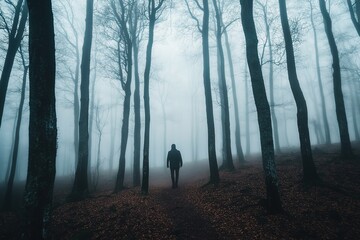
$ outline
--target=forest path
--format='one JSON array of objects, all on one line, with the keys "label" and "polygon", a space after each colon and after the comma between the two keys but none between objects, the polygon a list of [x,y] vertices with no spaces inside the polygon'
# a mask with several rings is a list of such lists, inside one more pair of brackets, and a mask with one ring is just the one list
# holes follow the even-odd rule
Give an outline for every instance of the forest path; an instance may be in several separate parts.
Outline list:
[{"label": "forest path", "polygon": [[186,199],[188,189],[185,187],[179,187],[181,188],[173,189],[167,188],[159,189],[159,191],[156,195],[155,199],[164,209],[169,219],[171,219],[173,227],[172,234],[178,239],[220,239],[217,233],[209,220],[204,218],[204,215],[199,212],[197,208]]}]

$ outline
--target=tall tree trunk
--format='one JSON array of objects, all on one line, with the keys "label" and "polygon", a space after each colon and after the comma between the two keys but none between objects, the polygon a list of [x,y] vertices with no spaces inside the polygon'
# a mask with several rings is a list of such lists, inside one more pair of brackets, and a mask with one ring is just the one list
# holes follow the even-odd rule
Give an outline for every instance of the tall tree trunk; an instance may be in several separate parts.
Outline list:
[{"label": "tall tree trunk", "polygon": [[249,114],[250,116],[249,107],[249,96],[248,77],[248,66],[247,59],[245,59],[244,64],[245,62],[244,68],[244,72],[245,90],[245,121],[246,139],[246,155],[249,155],[250,153],[250,123]]},{"label": "tall tree trunk", "polygon": [[218,58],[218,64],[219,80],[221,107],[222,122],[223,140],[223,161],[222,168],[229,170],[233,170],[234,168],[232,156],[231,145],[230,122],[229,106],[228,95],[225,72],[225,59],[222,44],[222,33],[221,14],[218,5],[217,0],[212,0],[215,9],[216,25],[216,39]]},{"label": "tall tree trunk", "polygon": [[142,183],[141,190],[142,194],[147,195],[149,188],[149,153],[150,131],[150,107],[149,86],[150,74],[152,54],[152,49],[154,38],[154,33],[156,18],[156,12],[160,9],[162,4],[163,4],[164,0],[160,0],[157,7],[155,4],[155,0],[150,0],[148,4],[149,16],[149,37],[146,52],[146,59],[144,77],[144,97],[145,119],[145,132],[144,136],[143,157],[143,170]]},{"label": "tall tree trunk", "polygon": [[279,138],[277,118],[275,112],[274,88],[274,72],[273,68],[274,64],[273,59],[273,53],[271,36],[270,31],[270,26],[268,20],[267,14],[267,10],[265,8],[264,11],[264,18],[266,29],[266,33],[268,42],[269,50],[269,82],[270,88],[269,86],[270,102],[270,107],[272,123],[273,124],[274,136],[275,151],[279,153],[281,151]]},{"label": "tall tree trunk", "polygon": [[161,99],[161,105],[163,121],[163,148],[164,158],[163,156],[164,161],[162,162],[163,164],[164,169],[166,169],[166,165],[167,149],[167,123],[166,112],[165,107],[166,99]]},{"label": "tall tree trunk", "polygon": [[1,124],[3,115],[6,96],[9,81],[14,61],[14,59],[23,37],[27,19],[28,15],[28,8],[24,0],[19,0],[15,8],[14,18],[12,26],[9,35],[8,48],[6,54],[2,72],[0,80],[0,128]]},{"label": "tall tree trunk", "polygon": [[[316,129],[315,130],[317,135],[319,135],[319,140],[317,143],[319,144],[326,143],[326,141],[324,135],[322,131],[322,127],[321,124],[318,124],[322,118],[321,115],[317,101],[316,95],[314,89],[311,87],[311,90],[310,90],[312,98],[311,100],[314,107],[315,114],[316,120],[312,120],[314,121],[316,125]],[[309,81],[309,86],[311,86],[311,83]],[[310,132],[311,134],[311,131]]]},{"label": "tall tree trunk", "polygon": [[[109,172],[111,173],[114,166],[114,161],[115,143],[115,136],[116,134],[115,127],[117,123],[116,118],[116,110],[114,114],[114,108],[112,107],[110,111],[111,111],[110,114],[111,116],[110,127],[112,130],[110,134],[110,148],[109,165]],[[111,101],[111,105],[114,106],[113,101]]]},{"label": "tall tree trunk", "polygon": [[203,62],[203,77],[205,97],[206,107],[207,124],[208,136],[208,152],[210,171],[210,179],[209,183],[216,184],[220,181],[216,156],[215,133],[213,107],[211,92],[210,66],[209,45],[209,9],[208,0],[203,0],[203,13],[202,36]]},{"label": "tall tree trunk", "polygon": [[134,79],[135,83],[134,96],[134,138],[133,173],[133,186],[140,186],[140,168],[141,146],[141,122],[140,87],[139,64],[139,52],[140,36],[143,29],[142,28],[141,24],[139,24],[139,9],[137,1],[135,0],[133,8],[131,23],[129,26],[130,28],[131,39],[132,41],[134,68]]},{"label": "tall tree trunk", "polygon": [[91,49],[92,42],[93,20],[93,0],[87,0],[86,15],[86,25],[85,29],[83,49],[82,53],[81,74],[81,84],[80,88],[81,92],[81,106],[80,110],[79,131],[79,151],[78,162],[76,170],[74,183],[70,199],[75,200],[82,199],[88,195],[89,191],[88,187],[88,183],[89,141],[88,123],[89,119],[89,87],[90,71]]},{"label": "tall tree trunk", "polygon": [[74,114],[74,151],[75,155],[74,156],[74,165],[76,168],[77,164],[78,153],[79,141],[79,118],[80,112],[79,93],[79,78],[80,58],[80,54],[78,48],[78,41],[76,41],[76,65],[74,81],[74,106],[73,110]]},{"label": "tall tree trunk", "polygon": [[272,130],[270,114],[270,108],[267,100],[264,82],[260,62],[259,60],[257,47],[258,43],[253,15],[253,0],[240,0],[241,8],[241,16],[243,28],[246,40],[246,52],[251,78],[253,92],[258,115],[258,122],[260,131],[260,135],[262,155],[263,166],[265,174],[265,180],[267,196],[267,208],[269,212],[276,213],[283,211],[278,187],[278,178],[275,164],[274,147],[272,136]]},{"label": "tall tree trunk", "polygon": [[16,128],[15,136],[15,140],[13,150],[11,168],[10,174],[8,180],[4,201],[4,209],[11,209],[12,196],[13,184],[15,176],[16,165],[17,165],[18,154],[20,130],[21,125],[23,108],[25,97],[26,85],[26,81],[28,69],[28,66],[24,66],[24,71],[23,75],[21,93],[20,102],[18,110]]},{"label": "tall tree trunk", "polygon": [[330,144],[331,142],[330,132],[328,120],[326,110],[326,106],[325,99],[322,82],[320,67],[319,55],[317,34],[315,24],[313,18],[313,10],[312,3],[313,2],[309,1],[310,5],[310,11],[311,23],[313,31],[314,37],[314,45],[315,49],[316,67],[317,73],[319,88],[321,101],[322,115],[325,133],[325,138],[326,144]]},{"label": "tall tree trunk", "polygon": [[268,18],[267,6],[267,2],[264,4],[258,1],[256,2],[261,6],[264,16],[264,18],[263,16],[266,32],[266,36],[265,45],[264,43],[261,59],[261,63],[262,63],[266,46],[268,43],[269,59],[269,86],[270,104],[270,108],[273,128],[275,151],[276,152],[280,153],[281,149],[280,148],[277,118],[275,112],[274,88],[274,72],[273,68],[274,64],[273,59],[273,53],[271,36],[270,31],[270,24]]},{"label": "tall tree trunk", "polygon": [[287,61],[288,76],[290,84],[291,89],[296,103],[297,109],[297,121],[303,165],[303,179],[306,184],[315,184],[318,178],[315,166],[313,159],[308,125],[308,115],[306,102],[304,97],[297,77],[295,61],[294,53],[291,34],[289,25],[285,0],[279,0],[280,14],[284,37]]},{"label": "tall tree trunk", "polygon": [[355,135],[355,137],[356,141],[360,141],[360,135],[358,125],[357,115],[356,106],[360,106],[359,104],[360,103],[355,100],[357,100],[355,96],[356,94],[356,88],[353,79],[350,79],[350,84],[349,89],[351,96],[351,108],[353,120],[353,124]]},{"label": "tall tree trunk", "polygon": [[55,107],[55,48],[53,18],[51,0],[27,0],[29,11],[29,50],[30,58],[29,67],[30,92],[29,144],[28,172],[24,194],[25,221],[23,239],[50,239],[49,232],[49,226],[51,217],[56,161],[57,133],[57,123]]},{"label": "tall tree trunk", "polygon": [[12,133],[12,142],[11,151],[10,151],[8,163],[6,173],[4,182],[5,181],[8,179],[9,179],[10,174],[11,170],[12,160],[12,155],[14,148],[15,142],[16,128],[17,120],[17,116],[15,116],[15,117],[12,129],[13,130]]},{"label": "tall tree trunk", "polygon": [[134,151],[133,174],[133,185],[135,186],[139,186],[140,184],[140,166],[141,144],[141,126],[140,91],[140,86],[139,67],[138,58],[139,60],[139,55],[138,42],[135,37],[135,33],[132,38],[133,40],[134,65],[135,84],[134,97],[134,116],[135,120],[134,125]]},{"label": "tall tree trunk", "polygon": [[225,42],[227,53],[227,54],[229,65],[231,82],[232,86],[232,93],[234,105],[235,117],[235,138],[237,153],[238,159],[240,164],[244,164],[245,160],[241,143],[241,130],[240,126],[239,109],[237,96],[235,80],[234,68],[233,63],[231,50],[227,32],[226,27],[224,30]]},{"label": "tall tree trunk", "polygon": [[90,105],[89,110],[90,112],[88,122],[89,135],[88,146],[88,166],[91,166],[93,158],[92,157],[93,143],[92,145],[93,140],[94,130],[93,128],[94,122],[95,98],[95,90],[96,80],[97,70],[96,49],[95,50],[94,69],[91,82],[90,85],[91,90],[89,98],[90,98]]},{"label": "tall tree trunk", "polygon": [[192,96],[192,109],[191,128],[192,138],[191,142],[192,150],[192,161],[197,161],[198,159],[198,117],[197,118],[198,110],[196,97],[197,95],[195,92]]},{"label": "tall tree trunk", "polygon": [[335,102],[337,119],[338,123],[341,143],[341,153],[344,157],[348,157],[352,156],[352,151],[350,139],[348,130],[348,126],[343,95],[342,91],[341,80],[341,76],[340,63],[338,51],[334,36],[332,30],[332,22],[329,14],[327,11],[324,0],[319,0],[320,9],[322,14],[325,27],[325,30],[329,44],[333,60],[333,79]]},{"label": "tall tree trunk", "polygon": [[[129,124],[131,96],[131,90],[132,68],[132,45],[131,40],[128,34],[127,35],[126,45],[127,43],[127,78],[124,91],[125,91],[125,95],[123,107],[123,118],[121,134],[121,146],[120,153],[119,166],[115,188],[115,192],[122,190],[124,186],[123,186],[125,174],[125,166],[126,160],[125,158],[128,138],[129,128]],[[122,31],[127,31],[126,29]]]}]

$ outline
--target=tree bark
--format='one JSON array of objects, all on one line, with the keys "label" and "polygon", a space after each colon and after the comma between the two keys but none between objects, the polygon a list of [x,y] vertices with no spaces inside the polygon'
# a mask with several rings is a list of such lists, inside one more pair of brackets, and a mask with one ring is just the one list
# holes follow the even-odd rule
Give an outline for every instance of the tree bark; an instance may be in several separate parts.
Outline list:
[{"label": "tree bark", "polygon": [[332,22],[329,14],[327,11],[324,0],[319,0],[320,9],[322,14],[326,33],[330,48],[332,56],[333,62],[333,78],[334,92],[336,112],[339,129],[341,144],[341,152],[342,156],[347,158],[352,156],[352,151],[350,139],[348,130],[348,126],[343,95],[342,91],[341,80],[341,75],[339,55],[337,47],[334,36],[332,30]]},{"label": "tree bark", "polygon": [[330,132],[328,120],[326,110],[326,106],[325,99],[322,82],[320,67],[319,55],[317,34],[315,24],[313,18],[313,10],[312,3],[313,2],[309,1],[310,5],[310,11],[311,13],[310,18],[314,36],[314,45],[315,49],[316,67],[317,73],[319,88],[321,101],[322,115],[325,133],[325,138],[326,144],[330,144],[331,142]]},{"label": "tree bark", "polygon": [[275,151],[279,153],[281,152],[279,137],[278,129],[278,125],[277,118],[275,112],[274,88],[274,75],[273,64],[274,66],[273,58],[272,39],[271,41],[270,26],[268,21],[267,12],[265,6],[261,6],[263,7],[264,16],[264,20],[266,28],[266,33],[269,49],[269,83],[270,107],[272,123],[273,124],[274,136]]},{"label": "tree bark", "polygon": [[224,29],[225,42],[227,53],[228,60],[229,64],[230,73],[232,88],[232,92],[234,105],[235,117],[235,139],[237,152],[238,160],[240,164],[244,164],[245,160],[241,142],[241,130],[240,126],[239,109],[237,96],[235,80],[234,68],[233,63],[231,50],[227,31],[228,30]]},{"label": "tree bark", "polygon": [[29,146],[28,172],[24,194],[25,221],[23,239],[49,239],[49,227],[51,215],[56,162],[57,132],[57,123],[55,107],[55,48],[53,18],[51,0],[27,0],[29,11],[29,60],[30,93]]},{"label": "tree bark", "polygon": [[210,179],[209,184],[217,184],[220,180],[216,156],[215,133],[213,107],[211,92],[210,66],[209,45],[209,9],[208,0],[203,0],[203,13],[202,36],[203,63],[203,78],[205,94],[206,110],[207,121],[208,139],[208,151],[210,171]]},{"label": "tree bark", "polygon": [[89,112],[90,110],[88,122],[89,120],[88,127],[89,131],[88,150],[88,166],[91,166],[93,158],[92,159],[93,141],[93,136],[94,130],[93,126],[94,121],[95,97],[95,89],[97,70],[96,50],[95,48],[94,69],[91,82],[89,88],[90,86],[91,91],[89,96],[90,100],[89,101],[90,103]]},{"label": "tree bark", "polygon": [[[125,157],[127,145],[129,129],[130,106],[131,98],[131,90],[132,68],[132,45],[129,35],[126,41],[127,41],[127,68],[127,78],[124,91],[125,91],[125,95],[123,107],[123,118],[121,134],[121,146],[120,151],[119,168],[116,181],[115,192],[122,190],[125,187],[123,186],[125,174],[125,165],[126,161]],[[125,31],[127,30],[122,30]]]},{"label": "tree bark", "polygon": [[143,171],[141,191],[143,195],[147,195],[149,188],[149,153],[150,131],[150,107],[149,86],[150,74],[152,54],[152,49],[154,38],[154,31],[156,20],[156,13],[161,7],[165,0],[159,0],[157,7],[155,4],[155,0],[150,0],[148,4],[149,16],[149,36],[146,53],[146,59],[144,77],[144,97],[145,119],[145,132],[144,136],[143,157]]},{"label": "tree bark", "polygon": [[308,115],[306,102],[304,97],[297,77],[295,60],[293,47],[291,34],[289,25],[285,0],[279,0],[280,14],[284,37],[287,61],[288,77],[290,84],[291,89],[296,103],[297,109],[297,121],[301,152],[302,156],[303,168],[303,179],[306,184],[315,184],[318,178],[315,166],[313,159],[308,125]]},{"label": "tree bark", "polygon": [[226,81],[225,70],[225,60],[224,53],[222,45],[222,33],[221,14],[218,5],[217,0],[212,0],[215,9],[216,27],[216,39],[218,58],[218,67],[219,85],[221,108],[222,121],[223,141],[223,163],[221,168],[228,170],[234,170],[231,147],[230,121],[229,106],[228,93]]},{"label": "tree bark", "polygon": [[74,110],[73,108],[74,116],[74,148],[75,152],[74,159],[75,159],[74,164],[75,168],[77,165],[78,152],[79,142],[79,118],[80,112],[79,93],[79,89],[78,91],[79,85],[79,77],[80,59],[80,55],[77,40],[76,43],[76,66],[74,82]]},{"label": "tree bark", "polygon": [[28,8],[24,0],[19,0],[15,8],[14,19],[12,27],[9,34],[8,48],[6,54],[2,72],[0,80],[0,128],[1,125],[4,109],[7,90],[10,77],[15,57],[16,54],[21,42],[23,37],[28,15]]},{"label": "tree bark", "polygon": [[141,181],[140,172],[140,168],[141,146],[141,110],[140,87],[139,64],[139,51],[140,35],[142,31],[142,27],[139,24],[139,7],[136,0],[133,7],[133,11],[131,17],[130,31],[132,43],[133,58],[134,64],[134,80],[135,84],[134,95],[134,141],[133,176],[133,186],[140,186],[140,179]]},{"label": "tree bark", "polygon": [[241,8],[241,16],[243,28],[246,40],[246,52],[251,78],[253,92],[258,115],[258,122],[260,131],[260,135],[262,155],[263,166],[265,174],[265,180],[267,196],[267,208],[270,213],[278,213],[282,211],[282,206],[278,186],[278,178],[275,164],[274,147],[272,136],[272,130],[270,114],[270,108],[267,100],[264,82],[257,49],[258,41],[253,16],[253,0],[240,0]]},{"label": "tree bark", "polygon": [[78,162],[76,170],[74,183],[70,197],[70,199],[75,200],[79,200],[84,198],[89,194],[88,183],[89,143],[89,134],[88,130],[89,116],[89,89],[90,69],[91,51],[92,39],[93,17],[93,0],[87,0],[86,15],[86,23],[82,55],[81,70],[81,87],[80,85],[81,97],[80,115],[79,126],[79,151]]}]

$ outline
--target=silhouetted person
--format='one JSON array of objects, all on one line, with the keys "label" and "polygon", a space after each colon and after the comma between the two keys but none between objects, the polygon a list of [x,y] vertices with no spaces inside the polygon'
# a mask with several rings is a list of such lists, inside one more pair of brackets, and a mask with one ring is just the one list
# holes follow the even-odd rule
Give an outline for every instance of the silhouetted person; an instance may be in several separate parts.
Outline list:
[{"label": "silhouetted person", "polygon": [[[176,149],[176,145],[174,144],[171,145],[171,149],[168,153],[167,158],[167,168],[169,168],[169,162],[170,164],[170,168],[172,183],[172,188],[177,188],[178,186],[179,168],[182,167],[183,164],[181,155],[180,151]],[[176,180],[174,180],[174,172],[176,175]]]}]

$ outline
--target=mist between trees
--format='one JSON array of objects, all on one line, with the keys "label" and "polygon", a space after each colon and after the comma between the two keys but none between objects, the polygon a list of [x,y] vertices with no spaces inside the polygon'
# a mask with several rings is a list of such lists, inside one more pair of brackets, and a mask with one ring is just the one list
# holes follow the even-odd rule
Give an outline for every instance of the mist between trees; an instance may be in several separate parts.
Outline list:
[{"label": "mist between trees", "polygon": [[[54,91],[55,100],[49,108],[56,107],[55,125],[41,125],[57,129],[55,159],[51,160],[56,168],[56,178],[63,177],[75,182],[70,195],[71,199],[81,199],[96,190],[100,181],[111,178],[114,183],[114,191],[118,192],[127,186],[141,186],[143,195],[148,193],[152,169],[166,169],[166,154],[173,142],[182,153],[184,165],[195,162],[206,168],[210,183],[219,182],[218,169],[231,170],[244,163],[249,156],[262,153],[268,195],[277,194],[276,153],[301,148],[305,181],[311,183],[318,179],[312,157],[312,148],[317,145],[341,143],[341,156],[351,156],[351,141],[359,140],[360,72],[359,52],[360,40],[360,3],[351,0],[313,1],[266,1],[185,0],[181,1],[160,0],[138,1],[134,0],[78,1],[62,0],[53,2],[44,0],[44,5],[34,4],[35,0],[0,1],[0,49],[1,53],[0,112],[0,166],[1,196],[10,195],[13,182],[25,182],[28,175],[28,163],[30,154],[42,155],[41,146],[37,146],[38,152],[34,154],[28,137],[34,130],[29,119],[35,105],[29,104],[29,91]],[[37,86],[32,78],[41,67],[31,62],[31,54],[36,55],[36,51],[54,51],[47,44],[31,53],[32,37],[46,17],[54,20],[53,28],[55,36],[54,89],[49,85]],[[43,19],[33,17],[26,4],[34,14],[40,9],[49,12]],[[280,199],[274,198],[279,203],[269,202],[274,211],[281,208]],[[29,65],[30,87],[26,84]],[[33,119],[35,125],[41,120]]]}]

